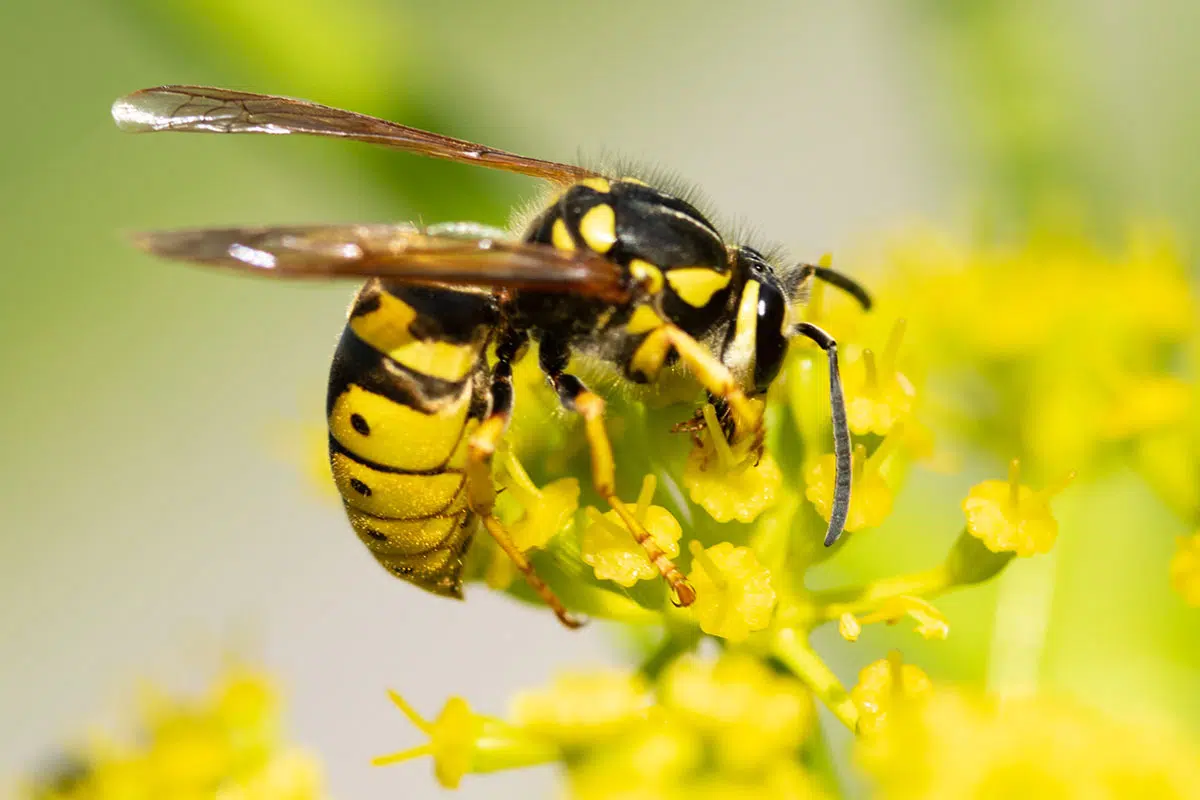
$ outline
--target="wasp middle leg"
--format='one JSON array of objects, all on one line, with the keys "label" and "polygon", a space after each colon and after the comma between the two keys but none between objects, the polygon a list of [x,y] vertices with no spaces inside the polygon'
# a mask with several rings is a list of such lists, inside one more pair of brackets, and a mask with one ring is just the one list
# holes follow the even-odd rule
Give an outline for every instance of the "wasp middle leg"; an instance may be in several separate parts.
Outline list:
[{"label": "wasp middle leg", "polygon": [[556,595],[537,574],[526,557],[514,543],[501,522],[493,513],[496,493],[492,475],[492,457],[512,417],[514,402],[511,365],[524,341],[523,336],[506,331],[496,349],[497,362],[493,371],[491,387],[491,409],[489,414],[472,435],[468,443],[468,456],[466,470],[468,505],[479,516],[485,528],[522,574],[529,585],[554,612],[562,624],[570,628],[579,628],[583,623],[570,615]]}]

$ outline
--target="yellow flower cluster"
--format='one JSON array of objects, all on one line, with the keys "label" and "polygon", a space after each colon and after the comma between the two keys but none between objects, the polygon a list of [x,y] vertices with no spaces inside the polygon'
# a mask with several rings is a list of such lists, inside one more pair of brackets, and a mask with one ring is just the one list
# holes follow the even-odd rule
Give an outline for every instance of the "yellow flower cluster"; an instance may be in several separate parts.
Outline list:
[{"label": "yellow flower cluster", "polygon": [[1180,422],[1188,407],[1186,388],[1171,371],[1170,351],[1197,335],[1197,307],[1182,256],[1174,240],[1161,230],[1144,228],[1130,232],[1123,252],[1113,255],[1073,233],[1041,232],[1024,243],[979,249],[934,233],[908,234],[893,245],[888,256],[890,283],[881,289],[907,318],[917,321],[910,338],[932,366],[949,375],[969,372],[976,388],[984,387],[994,395],[981,397],[978,391],[957,393],[974,399],[973,407],[957,409],[961,423],[977,426],[981,422],[1002,433],[1009,452],[1025,452],[1041,473],[1060,474],[1095,462],[1114,443],[1153,433]]},{"label": "yellow flower cluster", "polygon": [[286,741],[280,730],[280,709],[276,690],[264,674],[246,669],[233,669],[221,678],[201,700],[182,700],[148,689],[143,701],[141,731],[130,741],[96,735],[80,752],[71,757],[72,768],[57,775],[37,776],[21,795],[39,800],[196,800],[218,797],[222,800],[314,800],[325,797],[319,764],[311,755]]},{"label": "yellow flower cluster", "polygon": [[559,760],[565,764],[573,798],[627,797],[662,798],[709,797],[821,797],[817,782],[795,760],[815,723],[812,696],[801,682],[774,672],[760,660],[744,654],[730,654],[711,662],[685,656],[669,664],[652,684],[642,676],[610,671],[562,674],[549,687],[520,693],[514,698],[506,721],[474,714],[461,698],[452,698],[434,722],[425,721],[396,694],[393,699],[416,726],[430,738],[426,744],[375,760],[380,765],[431,755],[439,782],[453,789],[465,775]]}]

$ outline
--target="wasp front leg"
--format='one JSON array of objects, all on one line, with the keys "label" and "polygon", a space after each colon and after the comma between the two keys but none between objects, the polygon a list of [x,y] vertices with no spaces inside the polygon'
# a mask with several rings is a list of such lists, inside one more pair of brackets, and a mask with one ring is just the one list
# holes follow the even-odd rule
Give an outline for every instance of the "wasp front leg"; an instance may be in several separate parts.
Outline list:
[{"label": "wasp front leg", "polygon": [[695,600],[695,591],[674,563],[659,546],[645,527],[616,494],[615,485],[616,469],[612,446],[604,424],[605,402],[600,396],[590,391],[578,377],[565,372],[570,353],[561,342],[545,339],[540,344],[540,365],[565,408],[579,413],[584,418],[585,434],[589,444],[594,488],[620,518],[675,594],[677,606],[690,606]]},{"label": "wasp front leg", "polygon": [[516,335],[508,334],[503,337],[496,350],[497,360],[491,383],[491,409],[489,414],[472,435],[468,443],[468,456],[466,470],[468,504],[473,512],[478,515],[485,528],[522,574],[529,585],[554,612],[562,624],[569,628],[579,628],[582,623],[570,615],[559,599],[537,574],[526,557],[515,544],[500,520],[494,514],[496,492],[492,476],[492,458],[511,420],[514,404],[511,363],[524,340]]},{"label": "wasp front leg", "polygon": [[725,405],[732,417],[733,427],[732,444],[750,442],[750,449],[756,460],[762,455],[764,432],[761,404],[752,403],[727,366],[697,340],[675,325],[666,322],[650,331],[634,353],[630,365],[630,371],[652,381],[659,373],[673,350],[698,382],[715,398]]}]

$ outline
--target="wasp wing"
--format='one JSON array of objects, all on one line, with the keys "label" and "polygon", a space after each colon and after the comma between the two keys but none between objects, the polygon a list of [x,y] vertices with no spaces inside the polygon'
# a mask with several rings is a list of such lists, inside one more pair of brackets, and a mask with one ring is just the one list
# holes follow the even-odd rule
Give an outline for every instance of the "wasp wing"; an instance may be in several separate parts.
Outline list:
[{"label": "wasp wing", "polygon": [[111,114],[120,129],[132,132],[174,131],[224,133],[303,134],[347,139],[378,144],[426,156],[479,165],[567,184],[596,174],[584,168],[527,157],[356,113],[297,99],[202,86],[172,85],[140,90],[114,101]]},{"label": "wasp wing", "polygon": [[497,287],[546,292],[580,294],[619,303],[630,299],[621,268],[591,251],[564,251],[547,245],[497,238],[430,234],[413,225],[371,224],[325,225],[186,229],[135,234],[134,241],[141,249],[161,257],[290,278],[380,278],[408,282]]}]

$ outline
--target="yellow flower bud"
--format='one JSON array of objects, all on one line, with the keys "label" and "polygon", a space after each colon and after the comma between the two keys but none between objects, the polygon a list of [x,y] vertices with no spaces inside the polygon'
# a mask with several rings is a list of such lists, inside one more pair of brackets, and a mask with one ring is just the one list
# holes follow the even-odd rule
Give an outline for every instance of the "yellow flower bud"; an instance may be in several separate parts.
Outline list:
[{"label": "yellow flower bud", "polygon": [[725,542],[706,549],[694,541],[689,545],[693,556],[693,568],[688,577],[697,594],[696,602],[691,608],[704,632],[734,641],[744,640],[750,632],[765,629],[770,623],[776,600],[776,593],[772,585],[770,572],[760,564],[752,550]]},{"label": "yellow flower bud", "polygon": [[962,505],[966,515],[968,533],[980,539],[993,552],[1010,551],[1022,556],[1048,552],[1056,541],[1058,526],[1048,504],[1052,496],[1065,487],[1066,482],[1039,493],[1019,483],[1020,467],[1016,459],[1010,465],[1009,481],[987,480],[972,487]]}]

